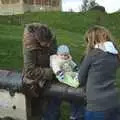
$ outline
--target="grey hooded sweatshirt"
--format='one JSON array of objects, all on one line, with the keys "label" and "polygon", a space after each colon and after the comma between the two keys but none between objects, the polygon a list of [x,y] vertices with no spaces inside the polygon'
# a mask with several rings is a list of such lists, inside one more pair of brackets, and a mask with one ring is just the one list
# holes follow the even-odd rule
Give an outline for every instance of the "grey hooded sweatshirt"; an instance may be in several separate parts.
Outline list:
[{"label": "grey hooded sweatshirt", "polygon": [[107,44],[107,42],[103,45],[105,46],[97,45],[96,45],[94,49],[90,51],[86,57],[84,59],[80,67],[79,72],[78,78],[81,86],[86,86],[87,105],[87,110],[92,111],[104,111],[113,108],[117,107],[119,105],[118,94],[118,93],[115,82],[116,76],[116,72],[119,66],[119,61],[117,56],[118,52],[115,48],[114,45],[108,42]]}]

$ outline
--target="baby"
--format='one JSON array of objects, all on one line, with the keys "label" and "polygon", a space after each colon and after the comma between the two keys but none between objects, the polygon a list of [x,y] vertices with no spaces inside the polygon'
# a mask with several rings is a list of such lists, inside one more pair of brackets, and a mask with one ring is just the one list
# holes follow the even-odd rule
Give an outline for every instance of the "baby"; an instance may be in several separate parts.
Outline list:
[{"label": "baby", "polygon": [[70,50],[69,50],[68,46],[64,45],[60,45],[57,50],[57,54],[50,56],[50,65],[54,73],[59,81],[68,85],[72,87],[78,88],[77,87],[79,86],[79,82],[77,78],[78,74],[76,71],[77,71],[77,67],[76,63],[72,60],[72,58],[70,54]]}]

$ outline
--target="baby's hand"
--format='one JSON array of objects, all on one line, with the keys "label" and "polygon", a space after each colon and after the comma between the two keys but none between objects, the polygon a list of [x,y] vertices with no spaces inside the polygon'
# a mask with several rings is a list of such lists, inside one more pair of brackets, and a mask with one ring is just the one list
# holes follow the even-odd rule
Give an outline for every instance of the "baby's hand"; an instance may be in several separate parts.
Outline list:
[{"label": "baby's hand", "polygon": [[59,81],[63,81],[64,79],[64,72],[62,71],[58,71],[56,74]]}]

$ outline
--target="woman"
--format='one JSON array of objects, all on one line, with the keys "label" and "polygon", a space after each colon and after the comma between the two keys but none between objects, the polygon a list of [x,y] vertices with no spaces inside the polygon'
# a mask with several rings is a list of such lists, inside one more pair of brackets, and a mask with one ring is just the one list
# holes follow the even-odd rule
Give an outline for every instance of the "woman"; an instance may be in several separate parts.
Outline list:
[{"label": "woman", "polygon": [[[44,87],[45,89],[45,86],[50,84],[54,79],[53,78],[53,74],[52,70],[49,66],[49,59],[50,55],[55,54],[56,50],[56,41],[54,36],[49,28],[45,25],[44,25],[37,23],[27,24],[24,30],[23,43],[24,64],[24,70],[23,85],[24,83],[26,90],[26,94],[30,97],[31,95],[32,108],[34,112],[31,114],[34,114],[42,112],[45,107],[45,98],[40,98],[42,94],[43,90]],[[39,110],[42,109],[41,111]],[[42,106],[44,107],[41,107]]]},{"label": "woman", "polygon": [[[35,109],[33,114],[37,114],[36,113],[40,114],[40,112],[46,114],[42,115],[45,117],[42,119],[47,120],[57,120],[59,119],[60,109],[60,105],[62,101],[57,97],[57,96],[50,99],[49,100],[42,97],[42,92],[45,87],[55,80],[53,73],[49,65],[50,59],[50,55],[55,54],[56,54],[56,41],[54,36],[51,31],[46,25],[42,25],[38,23],[33,23],[26,26],[24,32],[23,44],[24,64],[24,73],[23,82],[25,86],[27,94],[29,93],[29,96],[31,96],[32,105],[32,109]],[[78,107],[78,104],[73,104],[73,100],[72,103],[72,110],[70,118],[72,120],[77,120],[81,117],[83,116],[83,105],[82,107]],[[46,108],[44,103],[48,103],[47,109],[45,112],[44,108]]]},{"label": "woman", "polygon": [[120,64],[120,59],[118,50],[115,46],[112,40],[111,35],[108,30],[101,26],[95,26],[91,28],[86,32],[85,39],[87,43],[87,46],[86,55],[81,65],[79,72],[78,78],[81,86],[86,86],[87,106],[87,111],[85,115],[85,120],[120,120],[119,106],[120,104],[118,98],[118,92],[116,88],[115,81],[116,76],[116,72]]}]

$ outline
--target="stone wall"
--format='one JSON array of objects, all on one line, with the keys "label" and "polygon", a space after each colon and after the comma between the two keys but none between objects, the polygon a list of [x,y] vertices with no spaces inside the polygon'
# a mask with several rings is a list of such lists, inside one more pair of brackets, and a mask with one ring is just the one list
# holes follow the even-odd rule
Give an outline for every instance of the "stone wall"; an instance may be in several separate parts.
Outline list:
[{"label": "stone wall", "polygon": [[20,0],[18,3],[10,4],[12,3],[6,4],[2,4],[2,0],[0,0],[0,15],[10,15],[21,14],[25,14],[23,13],[28,11],[31,12],[46,11],[60,11],[61,9],[61,1],[60,4],[57,6],[53,6],[48,5],[44,6],[46,5],[43,6],[38,4],[26,4],[22,1],[24,0]]},{"label": "stone wall", "polygon": [[19,14],[23,14],[24,12],[23,4],[19,3],[15,3],[17,4],[9,4],[5,5],[1,4],[0,7],[0,15],[10,15]]}]

